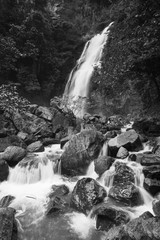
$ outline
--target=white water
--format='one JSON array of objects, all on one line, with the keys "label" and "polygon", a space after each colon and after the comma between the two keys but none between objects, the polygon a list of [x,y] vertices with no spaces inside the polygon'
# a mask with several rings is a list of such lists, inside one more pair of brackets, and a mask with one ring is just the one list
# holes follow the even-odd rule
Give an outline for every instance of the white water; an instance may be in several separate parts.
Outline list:
[{"label": "white water", "polygon": [[91,40],[87,42],[75,68],[71,71],[66,87],[64,93],[64,101],[68,103],[66,104],[72,109],[76,116],[81,117],[83,116],[86,110],[85,108],[86,106],[86,99],[88,95],[89,90],[90,80],[93,74],[95,66],[96,67],[101,67],[101,63],[100,61],[102,57],[102,54],[103,48],[107,41],[108,37],[110,31],[109,30],[112,24],[113,24],[112,22],[109,26],[105,28],[101,34],[98,34],[91,39]]}]

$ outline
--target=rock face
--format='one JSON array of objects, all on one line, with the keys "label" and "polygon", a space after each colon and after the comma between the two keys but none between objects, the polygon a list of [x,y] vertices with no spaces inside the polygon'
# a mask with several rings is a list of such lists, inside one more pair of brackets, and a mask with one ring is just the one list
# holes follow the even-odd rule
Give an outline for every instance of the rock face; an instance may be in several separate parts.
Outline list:
[{"label": "rock face", "polygon": [[124,163],[118,162],[115,165],[115,172],[113,180],[113,184],[109,191],[109,197],[113,198],[115,201],[119,202],[123,205],[129,206],[133,206],[140,205],[142,202],[141,196],[138,189],[134,184],[135,183],[135,179],[133,170]]},{"label": "rock face", "polygon": [[160,218],[156,217],[153,217],[153,215],[151,213],[147,212],[143,214],[138,218],[132,220],[125,225],[124,225],[110,229],[107,233],[105,240],[145,240],[143,239],[150,240],[159,240],[160,232]]},{"label": "rock face", "polygon": [[11,208],[0,208],[0,239],[3,240],[18,240],[18,236],[17,227],[15,219],[15,210]]},{"label": "rock face", "polygon": [[103,136],[101,133],[94,130],[85,130],[73,136],[72,137],[69,141],[65,146],[64,148],[64,152],[61,157],[62,174],[70,175],[71,176],[76,175],[80,175],[85,174],[86,170],[86,169],[89,165],[91,161],[97,158],[103,143]]},{"label": "rock face", "polygon": [[26,156],[26,150],[20,147],[16,146],[10,146],[6,148],[4,152],[0,155],[0,159],[6,160],[9,164],[10,165],[14,166],[15,165],[20,161]]},{"label": "rock face", "polygon": [[137,133],[136,134],[135,130],[130,130],[128,131],[123,133],[112,139],[110,139],[108,143],[110,156],[116,157],[118,150],[122,147],[126,148],[129,151],[137,151],[143,149],[142,144]]},{"label": "rock face", "polygon": [[99,205],[101,206],[97,206],[93,213],[93,214],[97,216],[96,219],[96,228],[99,230],[103,230],[107,231],[113,227],[115,226],[119,226],[119,225],[127,223],[130,219],[129,214],[121,209],[117,207],[113,206],[110,206],[105,203],[103,203]]},{"label": "rock face", "polygon": [[91,210],[93,206],[103,201],[103,200],[106,196],[107,195],[105,189],[94,180],[95,179],[89,178],[84,178],[80,180],[79,180],[76,185],[72,193],[71,197],[71,201],[70,206],[74,209],[80,212],[82,212],[86,214]]},{"label": "rock face", "polygon": [[9,168],[7,162],[3,160],[0,160],[0,182],[7,180],[9,173]]},{"label": "rock face", "polygon": [[100,156],[102,157],[98,157],[94,162],[95,166],[95,172],[100,176],[107,170],[109,169],[115,160],[115,159],[109,156]]},{"label": "rock face", "polygon": [[30,152],[43,152],[44,151],[44,147],[41,141],[37,141],[33,143],[31,143],[31,144],[27,146],[27,151]]}]

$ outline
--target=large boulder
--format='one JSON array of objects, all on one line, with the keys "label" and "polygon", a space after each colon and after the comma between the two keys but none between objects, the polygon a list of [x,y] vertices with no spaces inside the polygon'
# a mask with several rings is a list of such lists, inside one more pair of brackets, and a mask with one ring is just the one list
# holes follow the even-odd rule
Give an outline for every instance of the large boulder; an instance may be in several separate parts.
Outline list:
[{"label": "large boulder", "polygon": [[18,240],[18,235],[17,226],[15,218],[15,210],[12,208],[0,208],[0,239],[3,240]]},{"label": "large boulder", "polygon": [[15,165],[23,159],[26,155],[26,150],[23,148],[16,146],[9,146],[9,148],[8,146],[2,154],[1,152],[0,159],[6,160],[7,161],[9,165],[13,166]]},{"label": "large boulder", "polygon": [[83,131],[77,134],[72,136],[68,143],[66,143],[64,147],[64,151],[61,157],[61,160],[62,174],[71,175],[69,176],[78,175],[82,175],[86,173],[86,169],[89,165],[91,161],[97,158],[102,147],[103,143],[103,136],[101,133],[94,130],[83,130]]},{"label": "large boulder", "polygon": [[90,178],[83,178],[77,182],[76,186],[75,186],[71,196],[71,201],[70,206],[74,209],[80,212],[87,214],[93,207],[95,205],[103,201],[107,194],[106,193],[105,189],[97,182],[94,179]]},{"label": "large boulder", "polygon": [[0,182],[7,180],[9,173],[9,168],[7,162],[3,160],[0,160]]},{"label": "large boulder", "polygon": [[59,109],[53,108],[52,107],[51,112],[53,116],[52,121],[52,130],[55,135],[60,139],[67,136],[68,132],[68,128],[72,126],[72,127],[76,127],[76,118],[72,112],[70,111],[63,111]]},{"label": "large boulder", "polygon": [[95,166],[95,172],[100,176],[107,170],[109,169],[115,160],[115,159],[109,156],[102,156],[98,157],[94,162]]},{"label": "large boulder", "polygon": [[135,206],[139,205],[143,203],[141,197],[141,195],[138,188],[135,185],[135,175],[133,170],[124,163],[120,162],[116,162],[115,167],[115,173],[113,179],[113,183],[110,189],[109,190],[109,197],[113,198],[114,200],[123,205],[130,206]]},{"label": "large boulder", "polygon": [[125,159],[129,154],[128,150],[126,148],[122,147],[120,147],[117,153],[116,157],[120,159]]},{"label": "large boulder", "polygon": [[103,239],[108,240],[145,240],[159,240],[160,232],[160,218],[156,217],[153,217],[153,215],[151,213],[147,212],[143,214],[138,218],[136,218],[127,223],[127,224],[116,227],[114,227],[108,231],[106,237]]},{"label": "large boulder", "polygon": [[33,143],[31,143],[31,144],[27,146],[27,151],[30,152],[43,152],[44,151],[44,147],[41,141],[37,141]]},{"label": "large boulder", "polygon": [[113,205],[111,207],[110,205],[106,203],[101,203],[103,204],[99,204],[99,206],[95,207],[93,211],[93,215],[96,215],[96,228],[99,230],[103,230],[107,231],[111,228],[115,226],[119,226],[119,225],[127,223],[130,219],[130,218],[129,214],[125,211],[122,210],[122,208],[117,207]]},{"label": "large boulder", "polygon": [[116,157],[118,150],[122,147],[126,148],[129,151],[138,151],[142,149],[143,149],[142,143],[141,142],[139,138],[139,135],[134,131],[136,130],[130,130],[128,131],[123,133],[119,135],[114,138],[110,139],[108,143],[109,149],[109,154],[114,157]]}]

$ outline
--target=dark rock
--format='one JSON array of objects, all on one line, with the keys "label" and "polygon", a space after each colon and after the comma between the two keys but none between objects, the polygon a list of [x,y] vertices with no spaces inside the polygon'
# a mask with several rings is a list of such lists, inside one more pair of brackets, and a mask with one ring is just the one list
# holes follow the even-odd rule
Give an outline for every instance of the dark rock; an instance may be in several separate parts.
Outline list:
[{"label": "dark rock", "polygon": [[92,214],[96,215],[96,228],[99,230],[103,230],[107,231],[111,228],[115,226],[118,226],[122,224],[126,224],[130,219],[129,214],[126,212],[121,209],[123,208],[119,208],[115,206],[110,206],[106,203],[103,203],[96,207],[95,208]]},{"label": "dark rock", "polygon": [[49,200],[46,211],[46,215],[48,216],[52,214],[64,213],[68,210],[69,206],[68,196],[69,190],[67,186],[66,185],[62,185],[58,186],[54,185],[52,186],[52,190],[48,197],[49,197]]},{"label": "dark rock", "polygon": [[160,200],[153,200],[152,205],[153,211],[156,216],[160,217]]},{"label": "dark rock", "polygon": [[116,137],[117,136],[117,132],[113,130],[114,131],[108,131],[104,134],[104,138],[105,140]]},{"label": "dark rock", "polygon": [[63,147],[71,138],[71,136],[66,136],[66,137],[61,139],[60,142],[61,149],[63,149]]},{"label": "dark rock", "polygon": [[128,131],[123,133],[112,139],[110,139],[108,143],[110,155],[114,157],[115,157],[120,147],[124,147],[125,148],[129,151],[137,151],[143,149],[143,147],[138,135],[134,130],[130,130]]},{"label": "dark rock", "polygon": [[71,196],[71,201],[70,206],[74,209],[80,212],[82,212],[86,214],[91,210],[93,206],[103,201],[103,200],[106,196],[107,195],[105,189],[94,180],[95,179],[89,178],[84,178],[80,180],[79,180],[74,188],[74,189]]},{"label": "dark rock", "polygon": [[[52,123],[52,130],[55,135],[56,133],[57,139],[59,135],[59,139],[63,138],[63,137],[67,136],[68,131],[68,127],[72,126],[75,127],[76,125],[76,119],[74,115],[71,111],[65,112],[60,111],[56,109],[52,109],[51,111],[53,116]],[[61,133],[59,134],[57,136],[57,133]]]},{"label": "dark rock", "polygon": [[30,113],[35,114],[36,110],[37,110],[38,106],[37,104],[29,104],[31,105],[27,105],[27,109]]},{"label": "dark rock", "polygon": [[8,135],[15,135],[17,134],[17,130],[12,122],[11,120],[10,122],[10,120],[6,118],[5,114],[0,114],[0,137],[3,138],[7,136]]},{"label": "dark rock", "polygon": [[3,240],[18,240],[18,236],[17,225],[15,219],[15,210],[11,208],[0,208],[0,239]]},{"label": "dark rock", "polygon": [[160,180],[160,165],[152,165],[150,166],[144,166],[143,169],[144,176],[148,178]]},{"label": "dark rock", "polygon": [[159,240],[160,232],[160,218],[156,217],[152,217],[154,216],[152,214],[147,212],[147,213],[142,214],[139,218],[136,218],[127,223],[127,224],[119,226],[120,227],[115,227],[109,230],[107,233],[105,240],[145,240],[143,239],[150,240]]},{"label": "dark rock", "polygon": [[42,106],[44,107],[40,106],[36,109],[35,114],[36,116],[37,114],[37,116],[45,119],[46,120],[51,121],[53,117],[51,112],[49,108]]},{"label": "dark rock", "polygon": [[160,180],[153,179],[147,178],[145,178],[144,181],[144,187],[148,192],[154,196],[155,195],[160,192]]},{"label": "dark rock", "polygon": [[3,160],[0,160],[0,182],[7,180],[9,173],[9,168],[7,162]]},{"label": "dark rock", "polygon": [[52,138],[43,138],[42,141],[43,145],[46,146],[53,144],[60,144],[60,141],[58,139]]},{"label": "dark rock", "polygon": [[32,142],[29,146],[28,144],[27,151],[30,152],[43,152],[44,151],[44,147],[41,141],[37,141],[33,143]]},{"label": "dark rock", "polygon": [[149,154],[143,153],[145,154],[141,153],[139,154],[137,154],[136,157],[137,158],[136,161],[137,162],[144,166],[159,165],[160,165],[160,156],[158,156],[154,154]]},{"label": "dark rock", "polygon": [[149,118],[151,119],[145,119],[135,120],[133,126],[132,126],[138,133],[143,134],[150,137],[155,137],[160,136],[160,123],[159,119]]},{"label": "dark rock", "polygon": [[64,151],[61,157],[61,160],[62,174],[70,175],[72,176],[85,174],[87,166],[88,167],[90,163],[90,162],[98,157],[100,150],[103,144],[103,135],[99,132],[92,130],[85,130],[73,136],[72,137],[66,145],[65,143]]},{"label": "dark rock", "polygon": [[2,154],[1,152],[0,159],[6,160],[9,164],[10,165],[14,166],[15,165],[20,161],[26,156],[26,150],[23,148],[16,146],[9,146],[9,148],[8,146]]},{"label": "dark rock", "polygon": [[126,163],[117,162],[115,165],[115,172],[113,180],[113,184],[109,191],[109,197],[113,198],[114,200],[123,204],[127,206],[136,206],[142,204],[142,200],[141,195],[138,188],[134,185],[135,181],[135,175],[132,169],[124,164]]},{"label": "dark rock", "polygon": [[48,123],[43,119],[36,116],[35,115],[28,112],[20,112],[16,111],[18,112],[13,112],[10,117],[14,123],[14,124],[19,131],[22,131],[29,134],[30,135],[38,135],[42,137],[52,137],[53,133],[52,134],[51,124]]},{"label": "dark rock", "polygon": [[128,158],[128,161],[132,161],[136,162],[137,157],[136,156],[135,154],[130,154]]},{"label": "dark rock", "polygon": [[11,135],[9,136],[8,136],[4,138],[0,138],[0,152],[6,151],[5,150],[6,148],[10,146],[18,146],[24,148],[26,148],[26,144],[17,136],[15,135]]},{"label": "dark rock", "polygon": [[8,195],[4,197],[0,200],[0,208],[8,207],[15,198],[16,197],[10,196],[12,195]]},{"label": "dark rock", "polygon": [[107,170],[109,169],[115,160],[115,159],[109,156],[102,156],[100,157],[99,157],[94,161],[95,165],[95,172],[100,176]]},{"label": "dark rock", "polygon": [[116,158],[125,159],[129,154],[128,150],[126,148],[122,147],[120,147],[117,153]]}]

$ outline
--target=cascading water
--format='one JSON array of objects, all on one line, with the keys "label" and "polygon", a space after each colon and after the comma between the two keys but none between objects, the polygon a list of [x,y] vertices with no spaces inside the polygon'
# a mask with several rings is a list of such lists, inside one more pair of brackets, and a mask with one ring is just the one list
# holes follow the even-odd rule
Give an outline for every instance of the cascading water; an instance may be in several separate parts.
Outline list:
[{"label": "cascading water", "polygon": [[109,26],[104,29],[101,34],[98,34],[91,39],[91,40],[87,42],[81,55],[76,65],[72,71],[71,71],[64,93],[64,102],[72,109],[76,116],[81,117],[83,116],[86,110],[86,99],[88,95],[89,90],[90,80],[93,74],[94,70],[95,67],[99,67],[101,66],[101,62],[100,61],[102,57],[102,54],[103,48],[107,41],[110,30],[110,26],[111,27],[113,23],[110,23]]}]

